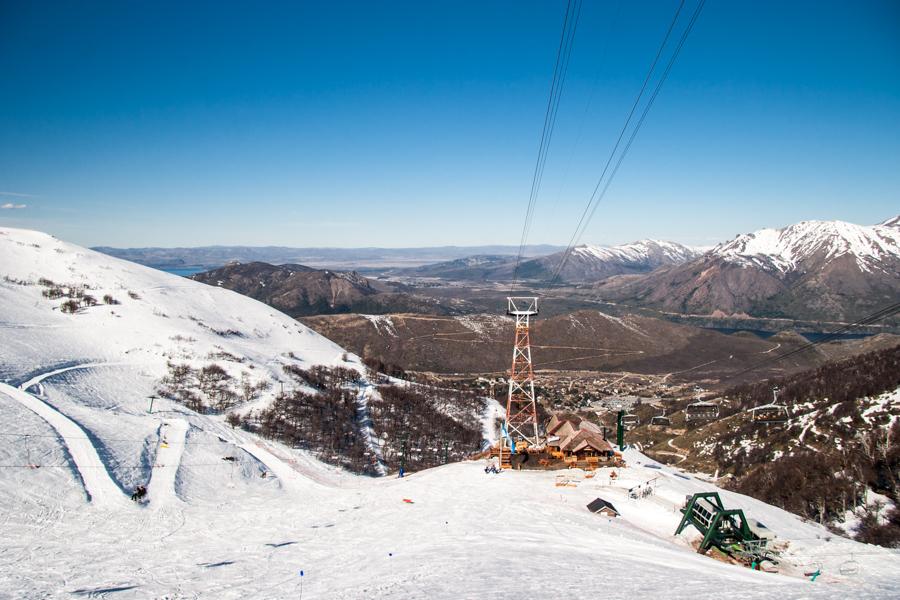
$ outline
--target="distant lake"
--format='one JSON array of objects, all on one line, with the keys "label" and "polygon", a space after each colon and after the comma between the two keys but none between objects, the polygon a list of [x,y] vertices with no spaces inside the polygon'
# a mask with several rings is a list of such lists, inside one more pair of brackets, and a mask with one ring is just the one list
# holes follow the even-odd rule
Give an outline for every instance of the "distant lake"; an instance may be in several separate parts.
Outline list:
[{"label": "distant lake", "polygon": [[203,267],[178,267],[174,268],[159,268],[158,270],[177,275],[184,277],[189,277],[195,274],[206,271],[207,269]]},{"label": "distant lake", "polygon": [[[746,332],[751,333],[763,339],[767,339],[780,332],[765,331],[761,330],[730,328],[724,328],[706,327],[708,329],[729,335],[739,332]],[[833,340],[852,340],[861,339],[875,335],[868,333],[848,333],[835,336]],[[811,342],[818,342],[827,337],[827,332],[797,332]]]}]

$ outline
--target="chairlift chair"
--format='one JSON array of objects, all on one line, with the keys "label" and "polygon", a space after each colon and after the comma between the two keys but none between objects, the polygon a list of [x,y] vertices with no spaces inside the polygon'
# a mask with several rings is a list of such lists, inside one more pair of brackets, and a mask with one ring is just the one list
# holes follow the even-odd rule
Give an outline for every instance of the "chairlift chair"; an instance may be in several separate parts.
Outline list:
[{"label": "chairlift chair", "polygon": [[775,424],[786,423],[791,419],[786,405],[770,403],[762,406],[751,408],[752,420],[757,423],[770,423]]},{"label": "chairlift chair", "polygon": [[651,417],[650,422],[650,426],[654,426],[664,428],[668,428],[671,424],[670,419],[666,415],[664,408],[662,414]]},{"label": "chairlift chair", "polygon": [[639,418],[636,414],[628,413],[623,415],[622,422],[625,427],[630,429],[639,425],[640,423]]},{"label": "chairlift chair", "polygon": [[853,555],[851,554],[851,559],[842,563],[839,569],[841,575],[846,576],[857,575],[860,571],[860,564],[853,559]]},{"label": "chairlift chair", "polygon": [[704,420],[709,420],[718,418],[720,413],[718,405],[707,401],[698,401],[688,405],[685,410],[685,417],[687,421]]},{"label": "chairlift chair", "polygon": [[790,419],[790,414],[788,411],[787,406],[778,402],[778,397],[779,387],[773,387],[773,401],[768,404],[756,407],[751,409],[753,421],[761,423],[787,423]]}]

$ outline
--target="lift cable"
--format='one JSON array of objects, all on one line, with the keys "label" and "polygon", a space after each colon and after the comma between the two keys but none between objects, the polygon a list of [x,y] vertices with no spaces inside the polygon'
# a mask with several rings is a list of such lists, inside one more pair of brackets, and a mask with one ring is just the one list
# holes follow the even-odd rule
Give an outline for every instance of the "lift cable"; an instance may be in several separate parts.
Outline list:
[{"label": "lift cable", "polygon": [[511,295],[517,281],[519,268],[524,252],[533,217],[534,210],[539,193],[550,144],[554,130],[563,87],[567,73],[582,6],[581,0],[569,0],[566,11],[550,88],[538,153],[534,170],[525,219],[520,240],[520,244],[513,273],[513,280],[510,290]]},{"label": "lift cable", "polygon": [[[683,8],[684,2],[680,3],[678,8],[647,74],[640,91],[632,107],[595,187],[584,209],[574,232],[551,278],[550,289],[558,281],[572,252],[579,242],[592,218],[600,201],[602,200],[632,145],[698,18],[705,4],[705,0],[700,0],[651,95],[612,171],[609,170],[644,93]],[[600,189],[606,179],[601,193]],[[605,177],[609,171],[609,178]]]}]

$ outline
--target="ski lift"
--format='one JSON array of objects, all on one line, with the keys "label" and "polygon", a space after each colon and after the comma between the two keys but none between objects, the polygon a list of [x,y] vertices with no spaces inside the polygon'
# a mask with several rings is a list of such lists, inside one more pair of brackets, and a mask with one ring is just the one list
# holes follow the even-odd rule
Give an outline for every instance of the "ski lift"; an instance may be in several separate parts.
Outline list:
[{"label": "ski lift", "polygon": [[622,423],[626,428],[630,429],[636,427],[640,424],[639,418],[636,414],[632,413],[626,413],[622,418]]},{"label": "ski lift", "polygon": [[759,423],[772,423],[776,424],[783,423],[787,423],[791,417],[785,405],[772,403],[752,408],[751,411],[753,421]]},{"label": "ski lift", "polygon": [[860,571],[860,564],[853,559],[852,553],[850,560],[843,562],[839,568],[841,575],[846,576],[850,576],[857,575]]},{"label": "ski lift", "polygon": [[685,417],[687,421],[711,420],[719,417],[719,407],[716,403],[708,401],[698,401],[688,405],[685,410]]},{"label": "ski lift", "polygon": [[650,427],[669,428],[671,425],[670,419],[666,416],[665,409],[663,409],[662,414],[651,417],[650,422]]},{"label": "ski lift", "polygon": [[777,424],[790,422],[790,414],[786,405],[778,403],[777,394],[779,388],[773,388],[773,402],[771,403],[751,408],[752,420],[758,423],[772,423]]}]

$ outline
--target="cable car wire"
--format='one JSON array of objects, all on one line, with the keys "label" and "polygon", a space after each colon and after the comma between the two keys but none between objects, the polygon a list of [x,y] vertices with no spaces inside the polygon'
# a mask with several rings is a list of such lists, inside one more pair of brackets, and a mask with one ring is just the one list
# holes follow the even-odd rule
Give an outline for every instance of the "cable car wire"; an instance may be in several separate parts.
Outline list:
[{"label": "cable car wire", "polygon": [[520,240],[520,244],[513,273],[513,279],[510,289],[511,295],[517,281],[519,269],[524,253],[533,218],[534,209],[539,194],[550,145],[555,127],[556,120],[578,25],[582,5],[581,0],[570,0],[568,2],[554,68],[539,147],[533,175],[525,219]]},{"label": "cable car wire", "polygon": [[[573,234],[551,278],[550,289],[558,281],[572,252],[579,242],[612,181],[619,169],[644,122],[698,18],[705,4],[705,0],[700,0],[653,91],[612,171],[608,171],[612,163],[656,68],[684,6],[684,0],[680,3],[645,78],[641,88],[634,102],[592,193],[583,211]],[[602,192],[597,196],[605,180],[606,182]]]}]

